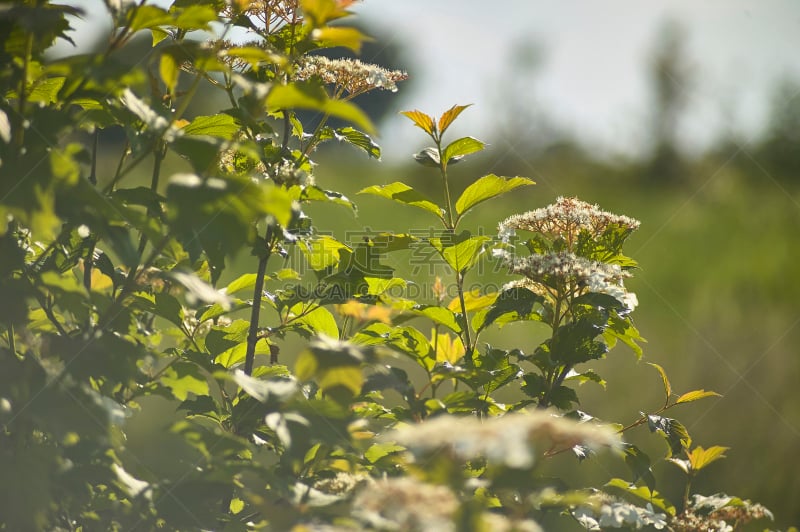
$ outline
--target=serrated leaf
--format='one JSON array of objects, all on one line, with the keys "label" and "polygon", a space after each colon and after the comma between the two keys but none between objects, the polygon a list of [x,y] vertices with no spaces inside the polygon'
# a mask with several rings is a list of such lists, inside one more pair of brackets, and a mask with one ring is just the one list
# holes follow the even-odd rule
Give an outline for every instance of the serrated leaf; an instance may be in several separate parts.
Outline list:
[{"label": "serrated leaf", "polygon": [[189,393],[199,396],[209,395],[209,388],[207,380],[198,366],[193,363],[185,361],[176,361],[164,370],[160,379],[161,384],[170,389],[174,397],[181,401],[185,401]]},{"label": "serrated leaf", "polygon": [[320,112],[353,123],[370,134],[375,133],[375,128],[368,116],[356,105],[347,101],[330,99],[322,87],[312,82],[293,82],[287,85],[278,85],[272,89],[266,99],[268,110],[273,112],[288,109],[306,109]]},{"label": "serrated leaf", "polygon": [[443,152],[443,157],[445,164],[450,163],[451,160],[461,158],[484,149],[485,143],[473,137],[463,137],[454,141],[447,146]]},{"label": "serrated leaf", "polygon": [[500,326],[513,321],[532,319],[541,322],[541,316],[533,311],[536,305],[542,305],[543,297],[524,288],[517,287],[501,291],[495,302],[488,308],[475,314],[472,321],[473,328],[479,332],[490,325],[496,323]]},{"label": "serrated leaf", "polygon": [[404,183],[400,182],[396,182],[386,185],[376,185],[359,190],[358,194],[370,194],[379,196],[390,199],[399,203],[412,206],[434,214],[442,220],[444,220],[444,210],[423,195]]},{"label": "serrated leaf", "polygon": [[411,111],[402,111],[401,114],[412,120],[417,127],[419,127],[429,135],[433,136],[436,128],[433,118],[430,116],[417,110]]},{"label": "serrated leaf", "polygon": [[309,266],[316,271],[320,271],[339,264],[342,250],[348,251],[352,251],[350,247],[327,235],[322,235],[317,238],[301,241],[299,245],[308,262]]},{"label": "serrated leaf", "polygon": [[528,178],[518,177],[507,178],[498,176],[493,174],[489,174],[480,178],[465,189],[456,202],[455,207],[457,213],[460,217],[473,207],[480,203],[513,190],[522,186],[534,185],[536,183]]},{"label": "serrated leaf", "polygon": [[303,313],[301,308],[306,304],[300,303],[294,307],[290,312],[288,318],[291,322],[292,328],[305,332],[308,336],[321,335],[323,334],[336,339],[339,335],[338,327],[332,314],[325,307],[318,307],[311,311]]},{"label": "serrated leaf", "polygon": [[690,466],[693,471],[699,471],[715,461],[726,457],[724,453],[729,449],[728,447],[718,446],[713,446],[707,449],[698,446],[687,453]]},{"label": "serrated leaf", "polygon": [[379,145],[375,143],[369,135],[348,126],[334,130],[335,139],[344,141],[363,150],[371,157],[380,160],[381,154],[381,149]]},{"label": "serrated leaf", "polygon": [[614,478],[605,484],[603,490],[613,495],[620,495],[635,503],[639,502],[651,503],[654,508],[658,508],[673,517],[677,513],[674,506],[667,501],[659,492],[649,490],[646,486],[638,487],[629,483],[622,479]]},{"label": "serrated leaf", "polygon": [[428,240],[453,270],[460,273],[468,270],[476,264],[485,251],[484,244],[490,240],[490,237],[484,236],[468,236],[467,231],[458,236],[458,242],[453,244],[441,238],[432,238]]},{"label": "serrated leaf", "polygon": [[661,377],[665,392],[666,398],[666,402],[668,403],[670,397],[672,392],[671,385],[669,381],[665,371],[661,365],[654,363],[648,363],[648,364],[655,368],[659,373]]},{"label": "serrated leaf", "polygon": [[722,395],[716,392],[712,391],[707,391],[702,389],[688,392],[680,396],[675,402],[675,404],[679,404],[691,402],[704,398],[709,397],[722,397]]},{"label": "serrated leaf", "polygon": [[199,116],[193,119],[189,124],[182,128],[183,133],[187,135],[206,135],[227,140],[231,140],[240,129],[239,123],[231,116],[227,114],[222,113],[210,116]]},{"label": "serrated leaf", "polygon": [[456,118],[466,109],[473,104],[468,104],[466,105],[455,105],[442,114],[438,122],[438,128],[440,135],[443,134]]}]

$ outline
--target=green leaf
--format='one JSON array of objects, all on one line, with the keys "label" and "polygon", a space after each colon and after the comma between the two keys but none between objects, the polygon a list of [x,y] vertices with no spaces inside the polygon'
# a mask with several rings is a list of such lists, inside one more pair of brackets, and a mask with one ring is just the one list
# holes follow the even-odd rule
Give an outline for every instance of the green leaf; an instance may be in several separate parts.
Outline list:
[{"label": "green leaf", "polygon": [[485,146],[485,143],[473,137],[464,137],[454,141],[447,146],[443,152],[443,157],[445,164],[449,163],[454,159],[458,159],[470,154],[483,150]]},{"label": "green leaf", "polygon": [[635,445],[625,444],[624,457],[626,464],[630,469],[633,475],[633,484],[642,479],[652,493],[655,488],[655,478],[652,471],[651,461],[648,455],[643,452]]},{"label": "green leaf", "polygon": [[679,404],[691,402],[704,398],[709,397],[722,397],[722,395],[716,392],[712,391],[707,391],[702,389],[688,392],[680,396],[675,402],[675,404]]},{"label": "green leaf", "polygon": [[690,446],[692,441],[685,426],[675,419],[654,415],[647,415],[648,426],[651,432],[657,432],[665,438],[669,448],[669,456],[677,455]]},{"label": "green leaf", "polygon": [[456,243],[448,242],[448,239],[442,238],[432,238],[428,240],[431,244],[454,271],[461,273],[466,271],[473,267],[478,261],[485,251],[484,244],[492,239],[487,236],[470,236],[469,232],[465,231],[456,237]]},{"label": "green leaf", "polygon": [[589,370],[582,373],[578,373],[574,371],[566,377],[565,381],[569,381],[573,380],[578,382],[579,386],[587,382],[594,382],[598,384],[605,389],[608,383],[598,374],[592,370]]},{"label": "green leaf", "polygon": [[655,368],[659,373],[661,377],[665,392],[666,399],[665,400],[667,404],[672,392],[671,385],[669,381],[665,371],[661,365],[654,363],[648,363],[648,364]]},{"label": "green leaf", "polygon": [[338,264],[341,259],[341,250],[351,251],[350,247],[327,235],[322,235],[318,237],[310,240],[304,240],[299,243],[299,247],[305,256],[308,263],[311,268],[316,271],[320,271]]},{"label": "green leaf", "polygon": [[241,290],[249,289],[255,286],[255,283],[258,275],[254,273],[248,273],[240,276],[228,284],[225,289],[226,295],[231,295]]},{"label": "green leaf", "polygon": [[344,195],[338,192],[329,190],[324,190],[316,186],[311,185],[307,185],[300,190],[297,199],[300,201],[316,201],[332,203],[344,206],[349,208],[355,213],[357,209],[356,205]]},{"label": "green leaf", "polygon": [[337,140],[344,141],[363,150],[371,157],[380,160],[381,154],[381,148],[373,141],[371,137],[366,134],[351,127],[343,127],[335,130],[334,135]]},{"label": "green leaf", "polygon": [[206,135],[231,141],[241,128],[237,120],[228,114],[221,113],[210,116],[197,116],[187,125],[182,128],[183,133],[187,135]]},{"label": "green leaf", "polygon": [[650,503],[656,508],[671,516],[676,516],[676,508],[671,504],[657,491],[652,491],[646,487],[638,487],[622,479],[614,478],[605,484],[604,491],[614,495],[621,496],[634,503]]},{"label": "green leaf", "polygon": [[293,82],[287,85],[278,85],[272,89],[266,99],[266,105],[271,112],[288,109],[306,109],[321,112],[334,117],[351,122],[370,134],[374,134],[375,129],[369,117],[356,105],[348,101],[330,99],[322,86],[312,82]]},{"label": "green leaf", "polygon": [[173,93],[177,84],[180,72],[180,69],[173,55],[168,53],[165,53],[161,55],[159,63],[159,73],[170,94]]},{"label": "green leaf", "polygon": [[365,354],[353,344],[324,337],[320,337],[311,341],[307,349],[298,355],[295,366],[295,373],[298,379],[302,381],[316,379],[321,390],[327,394],[338,403],[345,404],[360,392],[364,381],[364,377],[360,366],[365,360]]},{"label": "green leaf", "polygon": [[[265,403],[271,398],[282,400],[288,399],[298,391],[297,383],[292,379],[281,378],[266,380],[259,379],[248,375],[238,369],[233,372],[232,380],[238,384],[246,393],[260,402]],[[221,373],[221,375],[228,376],[228,373]]]},{"label": "green leaf", "polygon": [[132,33],[144,29],[156,28],[160,26],[172,24],[174,18],[163,9],[152,5],[145,5],[134,8],[128,11],[128,26]]},{"label": "green leaf", "polygon": [[456,118],[466,109],[473,104],[469,104],[467,105],[455,105],[441,115],[438,122],[438,128],[440,135],[443,135],[444,133]]},{"label": "green leaf", "polygon": [[520,287],[515,287],[501,292],[495,301],[490,307],[475,314],[472,320],[472,326],[478,332],[495,323],[501,326],[512,321],[527,320],[541,321],[541,317],[534,309],[541,306],[544,300],[542,296]]},{"label": "green leaf", "polygon": [[462,328],[459,324],[454,313],[447,308],[430,305],[416,305],[409,311],[417,315],[423,316],[436,323],[444,326],[458,334],[462,333]]},{"label": "green leaf", "polygon": [[392,454],[405,451],[406,448],[391,442],[385,443],[376,443],[371,446],[365,451],[364,456],[369,462],[374,464],[383,458]]},{"label": "green leaf", "polygon": [[162,374],[160,380],[161,384],[170,389],[174,397],[181,401],[186,400],[189,393],[201,396],[209,394],[209,387],[205,376],[197,365],[191,362],[179,360],[171,364]]},{"label": "green leaf", "polygon": [[718,446],[713,446],[707,449],[698,446],[687,453],[690,466],[693,471],[699,471],[715,461],[726,457],[724,453],[729,449],[728,447]]},{"label": "green leaf", "polygon": [[303,313],[304,303],[300,303],[290,310],[288,318],[290,320],[292,329],[302,333],[308,337],[324,334],[332,338],[339,338],[339,331],[335,319],[331,313],[325,307],[318,307],[309,312]]},{"label": "green leaf", "polygon": [[416,207],[434,214],[442,220],[444,220],[444,210],[423,195],[404,183],[400,182],[396,182],[386,185],[376,185],[359,190],[358,194],[370,194],[379,196],[390,199],[399,203]]},{"label": "green leaf", "polygon": [[460,217],[477,204],[515,189],[524,186],[533,185],[536,183],[528,178],[519,177],[507,178],[490,174],[482,177],[467,187],[458,199],[455,205],[456,212]]},{"label": "green leaf", "polygon": [[315,31],[312,35],[315,40],[319,41],[322,47],[344,47],[349,49],[358,54],[360,53],[362,44],[373,40],[355,28],[350,27],[332,26],[326,26]]}]

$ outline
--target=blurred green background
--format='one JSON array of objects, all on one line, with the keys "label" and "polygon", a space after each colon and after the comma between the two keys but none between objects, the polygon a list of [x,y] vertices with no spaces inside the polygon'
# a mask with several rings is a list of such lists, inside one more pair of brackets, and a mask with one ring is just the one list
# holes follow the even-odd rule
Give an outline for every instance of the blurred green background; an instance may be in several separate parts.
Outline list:
[{"label": "blurred green background", "polygon": [[[451,169],[456,194],[484,173],[529,176],[539,184],[477,209],[463,223],[469,229],[494,235],[497,222],[511,214],[545,206],[561,195],[574,195],[610,211],[639,218],[643,225],[628,242],[627,252],[641,264],[628,286],[638,294],[640,305],[633,317],[647,342],[642,363],[623,346],[592,366],[609,382],[607,392],[591,383],[579,390],[583,410],[600,418],[623,422],[636,420],[640,410],[657,410],[664,398],[659,376],[644,360],[663,365],[677,393],[705,387],[725,396],[676,408],[670,414],[684,422],[697,445],[729,445],[728,458],[711,466],[696,482],[696,491],[707,494],[723,491],[760,502],[775,511],[777,527],[800,524],[800,385],[800,85],[778,67],[773,70],[768,91],[747,93],[764,112],[756,121],[725,120],[726,113],[737,109],[736,97],[758,80],[733,66],[721,86],[737,87],[709,97],[721,121],[700,140],[685,124],[697,122],[695,98],[707,95],[696,36],[681,18],[660,20],[642,39],[647,45],[640,57],[636,92],[647,106],[623,120],[639,123],[618,139],[615,127],[597,127],[602,114],[585,115],[586,137],[579,113],[564,125],[551,101],[537,99],[536,87],[548,81],[542,66],[549,44],[527,34],[493,65],[506,75],[483,81],[490,89],[481,93],[460,92],[437,82],[443,75],[415,51],[395,25],[424,26],[419,20],[389,20],[374,11],[361,22],[377,41],[362,52],[362,60],[408,69],[412,76],[397,95],[381,94],[382,99],[361,101],[381,125],[387,159],[380,164],[345,146],[331,146],[316,153],[316,180],[322,187],[343,192],[359,204],[358,218],[337,207],[319,206],[312,209],[315,224],[343,239],[366,227],[376,231],[425,231],[434,225],[417,212],[374,197],[356,197],[358,189],[400,180],[441,201],[438,175],[413,163],[410,154],[423,147],[423,134],[396,116],[396,110],[418,108],[437,115],[454,103],[476,103],[450,131],[450,139],[471,134],[490,144],[486,151]],[[156,417],[132,417],[129,447],[148,467],[173,468],[184,460],[182,446],[170,442],[164,431],[173,410],[165,404]],[[512,324],[483,338],[497,347],[533,349],[543,334],[534,324]],[[594,463],[576,465],[571,457],[561,455],[548,466],[554,470],[570,469],[574,487],[609,474]],[[429,285],[433,279],[408,253],[393,255],[387,260],[401,276]],[[657,487],[677,501],[682,495],[679,470],[661,461],[654,469],[666,483]],[[442,56],[438,46],[453,37],[446,18],[428,20],[428,12],[425,24],[446,28],[424,36],[434,58]],[[663,441],[640,428],[630,436],[653,456],[664,454]],[[505,283],[511,278],[486,266],[484,277],[468,277],[467,283]],[[109,130],[103,139],[112,167],[123,135]],[[227,278],[256,268],[253,257],[240,257]],[[288,364],[300,343],[288,339],[280,361]],[[211,93],[196,100],[195,113],[203,114],[216,96]],[[149,47],[146,39],[131,54],[132,65]],[[501,38],[502,28],[483,28],[486,38]],[[795,26],[800,18],[796,9],[784,13]],[[591,105],[603,106],[603,93],[598,88]],[[678,10],[684,20],[692,21],[692,7]],[[601,57],[612,72],[617,58]],[[598,38],[614,41],[613,27]],[[592,94],[590,80],[575,80]],[[180,161],[172,161],[173,172],[186,169]],[[469,73],[447,71],[457,81]],[[621,77],[619,90],[625,92],[629,78]],[[772,2],[772,10],[785,9],[785,2]],[[621,463],[614,476],[628,475]],[[786,55],[796,55],[796,48],[787,46]]]}]

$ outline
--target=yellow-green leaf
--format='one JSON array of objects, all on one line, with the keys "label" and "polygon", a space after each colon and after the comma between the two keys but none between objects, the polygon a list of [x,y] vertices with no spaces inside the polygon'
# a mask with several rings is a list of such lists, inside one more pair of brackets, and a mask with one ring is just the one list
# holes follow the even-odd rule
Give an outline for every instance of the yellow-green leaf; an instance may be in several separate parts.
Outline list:
[{"label": "yellow-green leaf", "polygon": [[464,137],[456,140],[449,144],[445,149],[443,153],[443,157],[445,165],[452,161],[453,163],[467,155],[483,150],[485,146],[485,143],[473,137]]},{"label": "yellow-green leaf", "polygon": [[355,28],[349,27],[334,27],[328,26],[316,30],[312,33],[312,37],[319,42],[324,47],[343,47],[351,49],[356,53],[360,53],[362,44],[373,40]]},{"label": "yellow-green leaf", "polygon": [[197,116],[189,124],[182,128],[184,134],[191,135],[207,135],[227,140],[231,140],[240,129],[240,125],[232,116],[222,113],[210,116]]},{"label": "yellow-green leaf", "polygon": [[473,236],[451,245],[439,238],[431,238],[430,243],[440,254],[449,265],[457,272],[463,272],[475,265],[485,251],[484,244],[491,239],[487,236]]},{"label": "yellow-green leaf", "polygon": [[706,450],[699,446],[687,453],[690,465],[692,470],[698,471],[715,461],[726,457],[724,453],[729,449],[728,447],[718,446],[713,446],[707,449]]},{"label": "yellow-green leaf", "polygon": [[351,248],[328,235],[322,235],[310,241],[301,241],[299,245],[306,258],[311,268],[316,271],[319,271],[338,264],[341,257],[340,252],[343,250],[352,251]]},{"label": "yellow-green leaf", "polygon": [[438,123],[438,127],[440,134],[443,134],[453,121],[466,109],[473,104],[469,104],[467,105],[455,105],[440,116]]},{"label": "yellow-green leaf", "polygon": [[659,373],[662,379],[666,397],[666,401],[669,401],[672,392],[671,385],[669,381],[665,371],[661,365],[654,363],[647,363],[656,369]]},{"label": "yellow-green leaf", "polygon": [[461,216],[474,206],[482,202],[510,191],[523,186],[533,185],[536,183],[528,178],[520,177],[514,177],[510,178],[502,177],[493,174],[489,174],[480,178],[465,189],[457,201],[455,206],[457,214]]},{"label": "yellow-green leaf", "polygon": [[436,130],[436,126],[432,117],[417,110],[411,111],[404,111],[400,113],[413,121],[415,125],[419,127],[433,137]]},{"label": "yellow-green leaf", "polygon": [[161,57],[159,63],[159,73],[163,82],[166,86],[169,93],[173,93],[178,81],[180,70],[176,61],[173,55],[168,53],[161,54]]},{"label": "yellow-green leaf", "polygon": [[265,100],[268,110],[272,112],[285,109],[306,109],[319,111],[325,114],[351,122],[360,127],[370,134],[375,134],[375,128],[368,116],[356,105],[347,101],[330,99],[323,88],[312,82],[294,82],[287,85],[280,85],[273,88]]},{"label": "yellow-green leaf", "polygon": [[[474,289],[464,293],[464,297],[465,307],[468,312],[484,309],[492,305],[496,300],[499,294],[498,292],[494,292],[487,294],[482,294],[480,289]],[[454,312],[461,312],[460,297],[456,297],[451,300],[447,306],[448,309]]]},{"label": "yellow-green leaf", "polygon": [[688,392],[682,395],[676,400],[675,404],[679,404],[691,402],[704,398],[709,397],[721,397],[721,394],[713,391],[707,391],[703,389]]},{"label": "yellow-green leaf", "polygon": [[396,202],[412,206],[425,210],[434,214],[441,219],[444,220],[444,210],[426,197],[406,184],[401,182],[395,182],[387,185],[376,185],[360,190],[357,194],[370,194],[379,196],[390,199]]}]

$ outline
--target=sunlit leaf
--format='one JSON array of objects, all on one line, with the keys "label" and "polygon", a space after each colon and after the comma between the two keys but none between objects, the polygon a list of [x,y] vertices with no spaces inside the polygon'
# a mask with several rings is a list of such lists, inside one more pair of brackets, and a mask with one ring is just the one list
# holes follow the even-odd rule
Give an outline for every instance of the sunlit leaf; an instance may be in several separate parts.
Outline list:
[{"label": "sunlit leaf", "polygon": [[661,377],[665,392],[666,400],[668,402],[672,392],[671,385],[669,381],[665,371],[661,365],[654,363],[648,363],[648,364],[655,368],[659,373]]},{"label": "sunlit leaf", "polygon": [[312,33],[312,37],[319,42],[324,47],[344,47],[349,49],[356,53],[360,53],[362,44],[373,40],[355,28],[350,27],[332,26],[327,26],[316,30]]},{"label": "sunlit leaf", "polygon": [[436,127],[433,118],[430,116],[417,110],[411,111],[404,111],[400,113],[412,120],[414,124],[433,137]]},{"label": "sunlit leaf", "polygon": [[521,177],[514,177],[510,178],[500,177],[493,174],[490,174],[482,177],[467,187],[458,199],[455,205],[456,211],[460,216],[476,205],[482,202],[510,191],[523,186],[533,185],[536,183],[529,179]]},{"label": "sunlit leaf", "polygon": [[438,129],[441,135],[443,134],[456,118],[466,109],[473,104],[469,104],[467,105],[455,105],[441,115],[438,122]]},{"label": "sunlit leaf", "polygon": [[423,195],[404,183],[400,182],[396,182],[386,185],[376,185],[359,190],[358,194],[370,194],[379,196],[390,199],[399,203],[416,207],[434,214],[441,219],[444,220],[444,210]]},{"label": "sunlit leaf", "polygon": [[687,452],[689,463],[693,471],[699,471],[715,461],[726,457],[724,453],[730,449],[728,447],[718,446],[713,446],[707,449],[698,446]]},{"label": "sunlit leaf", "polygon": [[222,113],[210,116],[196,116],[189,124],[182,128],[183,133],[189,135],[207,135],[227,140],[231,140],[241,128],[240,124],[231,116],[227,114]]},{"label": "sunlit leaf", "polygon": [[688,392],[682,395],[676,399],[675,404],[679,404],[691,402],[708,397],[722,397],[722,395],[716,392],[712,391],[707,391],[703,389]]},{"label": "sunlit leaf", "polygon": [[451,160],[461,158],[484,149],[485,143],[473,137],[464,137],[456,140],[449,144],[442,153],[443,157],[445,163],[450,163]]},{"label": "sunlit leaf", "polygon": [[450,242],[444,238],[432,238],[428,240],[431,244],[454,271],[461,273],[471,269],[478,261],[485,252],[484,244],[491,239],[487,236],[470,236],[466,231],[458,236],[456,243]]},{"label": "sunlit leaf", "polygon": [[624,480],[617,478],[613,478],[605,484],[604,490],[613,495],[621,496],[635,503],[650,503],[656,508],[673,517],[676,513],[676,508],[670,503],[657,491],[652,491],[646,487],[639,487]]},{"label": "sunlit leaf", "polygon": [[294,82],[287,85],[278,85],[272,89],[266,99],[267,108],[271,111],[277,111],[287,109],[304,109],[317,111],[351,122],[371,134],[375,133],[375,128],[368,116],[356,105],[348,101],[330,99],[322,87],[312,82]]}]

